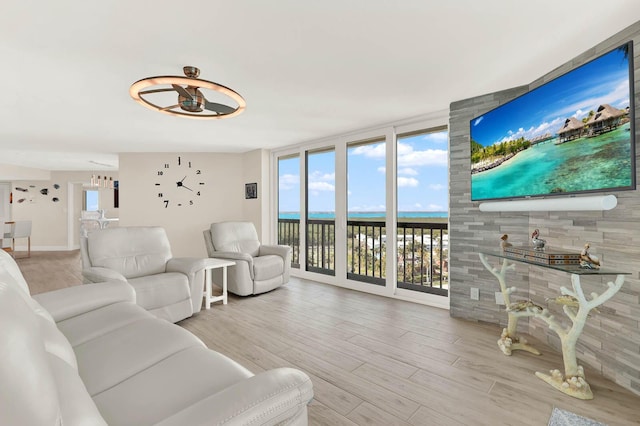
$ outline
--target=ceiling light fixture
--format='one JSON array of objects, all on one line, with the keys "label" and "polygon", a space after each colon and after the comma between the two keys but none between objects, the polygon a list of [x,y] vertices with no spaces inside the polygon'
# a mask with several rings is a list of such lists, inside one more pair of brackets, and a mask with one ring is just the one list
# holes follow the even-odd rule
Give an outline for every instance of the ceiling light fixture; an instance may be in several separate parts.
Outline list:
[{"label": "ceiling light fixture", "polygon": [[[132,84],[129,91],[132,98],[148,108],[168,114],[199,119],[218,119],[230,117],[240,114],[246,108],[246,103],[243,97],[233,90],[225,86],[206,80],[198,79],[200,70],[196,67],[186,65],[183,69],[185,76],[159,76],[142,79]],[[236,103],[236,107],[229,106],[221,103],[211,102],[204,96],[202,88],[225,95]],[[175,91],[177,95],[177,104],[165,106],[158,105],[149,99],[158,98],[158,94]]]}]

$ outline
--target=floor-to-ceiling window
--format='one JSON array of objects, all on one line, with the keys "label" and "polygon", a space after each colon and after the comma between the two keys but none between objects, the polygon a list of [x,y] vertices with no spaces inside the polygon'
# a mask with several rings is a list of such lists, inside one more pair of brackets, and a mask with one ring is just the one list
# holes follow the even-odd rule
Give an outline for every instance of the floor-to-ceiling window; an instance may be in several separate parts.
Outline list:
[{"label": "floor-to-ceiling window", "polygon": [[398,135],[397,140],[397,230],[397,287],[442,295],[448,295],[448,133],[446,129],[416,132]]},{"label": "floor-to-ceiling window", "polygon": [[[277,168],[278,190],[277,214],[278,218],[278,243],[299,247],[299,274],[304,277],[386,296],[419,301],[443,307],[448,306],[448,287],[448,131],[441,123],[447,120],[443,113],[438,119],[418,120],[369,130],[275,151],[273,157]],[[298,193],[299,204],[287,201],[287,197],[295,197]]]},{"label": "floor-to-ceiling window", "polygon": [[380,285],[385,285],[386,270],[386,188],[386,144],[384,139],[377,138],[369,141],[351,143],[347,145],[347,265],[347,278],[355,280]]},{"label": "floor-to-ceiling window", "polygon": [[335,150],[331,148],[306,152],[306,270],[331,275],[335,274],[335,221],[336,217],[335,200]]},{"label": "floor-to-ceiling window", "polygon": [[291,266],[295,268],[300,268],[300,211],[300,155],[281,156],[278,160],[278,225],[277,238],[278,244],[287,245],[291,247]]}]

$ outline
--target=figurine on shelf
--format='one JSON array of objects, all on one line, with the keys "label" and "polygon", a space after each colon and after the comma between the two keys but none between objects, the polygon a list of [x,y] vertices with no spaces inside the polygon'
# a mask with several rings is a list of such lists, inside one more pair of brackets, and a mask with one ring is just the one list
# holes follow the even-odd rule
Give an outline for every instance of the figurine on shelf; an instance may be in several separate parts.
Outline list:
[{"label": "figurine on shelf", "polygon": [[507,247],[511,247],[512,245],[512,244],[508,242],[508,236],[509,235],[505,234],[501,236],[500,248],[503,250]]},{"label": "figurine on shelf", "polygon": [[598,257],[594,256],[589,253],[590,244],[586,243],[583,250],[581,251],[580,258],[580,267],[588,269],[599,269],[601,265]]},{"label": "figurine on shelf", "polygon": [[539,238],[540,234],[539,229],[535,229],[531,236],[532,240],[531,240],[534,247],[534,250],[539,251],[543,251],[546,243],[546,240],[542,239]]}]

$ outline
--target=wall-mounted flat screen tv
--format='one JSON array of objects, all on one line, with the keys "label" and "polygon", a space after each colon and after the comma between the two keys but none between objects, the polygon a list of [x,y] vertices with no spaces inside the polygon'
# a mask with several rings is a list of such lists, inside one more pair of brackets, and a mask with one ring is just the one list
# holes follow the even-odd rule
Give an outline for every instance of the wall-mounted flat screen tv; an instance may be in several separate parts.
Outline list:
[{"label": "wall-mounted flat screen tv", "polygon": [[593,192],[635,189],[635,152],[633,90],[633,43],[629,42],[470,121],[471,157],[471,197],[473,201],[576,194]]}]

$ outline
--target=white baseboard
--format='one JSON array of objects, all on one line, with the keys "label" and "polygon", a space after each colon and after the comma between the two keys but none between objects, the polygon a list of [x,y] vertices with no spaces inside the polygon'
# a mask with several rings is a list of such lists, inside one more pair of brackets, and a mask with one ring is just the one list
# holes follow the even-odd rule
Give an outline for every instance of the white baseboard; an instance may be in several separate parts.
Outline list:
[{"label": "white baseboard", "polygon": [[[66,245],[64,246],[31,246],[31,252],[46,251],[70,251]],[[16,245],[15,250],[17,252],[25,252],[29,249],[27,245]],[[73,249],[79,249],[79,246]]]}]

